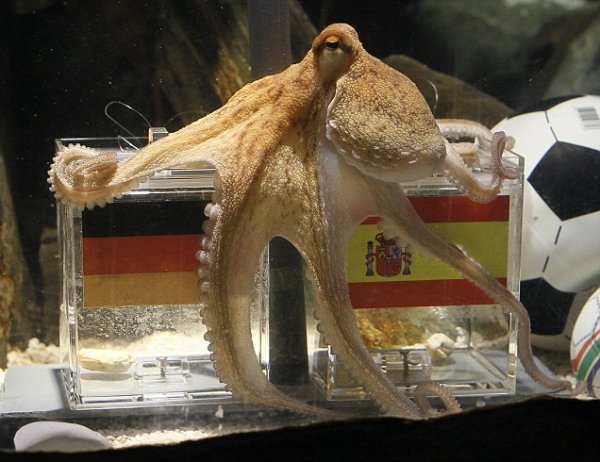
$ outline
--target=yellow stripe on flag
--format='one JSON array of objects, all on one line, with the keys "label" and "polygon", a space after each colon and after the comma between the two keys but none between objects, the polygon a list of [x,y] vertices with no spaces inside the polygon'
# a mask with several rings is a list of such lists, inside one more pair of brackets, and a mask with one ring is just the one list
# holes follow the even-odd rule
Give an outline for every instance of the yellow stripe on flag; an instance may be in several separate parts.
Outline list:
[{"label": "yellow stripe on flag", "polygon": [[[426,224],[429,228],[441,237],[462,247],[469,255],[480,263],[493,276],[497,278],[505,278],[507,274],[508,242],[508,230],[509,222],[476,222],[436,223]],[[424,255],[415,248],[411,248],[411,274],[400,274],[390,277],[381,276],[376,273],[371,276],[366,276],[366,268],[367,241],[373,241],[375,248],[378,244],[376,237],[381,231],[375,224],[364,224],[357,227],[350,239],[348,251],[348,259],[347,278],[349,283],[364,282],[413,281],[429,280],[462,279],[461,275],[447,265],[435,259]],[[409,244],[400,238],[396,244],[402,248]]]},{"label": "yellow stripe on flag", "polygon": [[84,276],[83,286],[84,300],[83,304],[84,308],[133,306],[144,305],[169,305],[198,304],[197,276],[195,272],[164,272],[158,273],[120,274]]}]

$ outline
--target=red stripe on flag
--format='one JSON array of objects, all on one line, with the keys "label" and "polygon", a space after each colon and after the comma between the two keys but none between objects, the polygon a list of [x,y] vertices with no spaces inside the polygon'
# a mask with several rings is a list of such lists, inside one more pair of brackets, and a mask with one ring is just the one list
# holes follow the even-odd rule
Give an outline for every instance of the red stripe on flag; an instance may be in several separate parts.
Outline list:
[{"label": "red stripe on flag", "polygon": [[[388,308],[399,307],[468,305],[479,304],[495,304],[493,300],[472,283],[466,280],[427,280],[423,281],[366,282],[362,283],[348,283],[353,308]],[[497,278],[501,284],[506,285],[506,278]]]},{"label": "red stripe on flag", "polygon": [[139,236],[126,236],[102,238],[83,238],[83,275],[93,275],[152,273],[188,271],[193,271],[197,263],[195,259],[195,253],[200,249],[199,234],[189,235]]},{"label": "red stripe on flag", "polygon": [[[508,221],[509,217],[509,195],[498,196],[493,202],[483,204],[475,202],[465,196],[456,196],[434,197],[423,196],[417,197],[408,197],[411,203],[419,215],[425,222],[430,223],[451,222],[449,223],[462,222],[496,222]],[[378,224],[379,218],[377,217],[369,217],[361,224]]]}]

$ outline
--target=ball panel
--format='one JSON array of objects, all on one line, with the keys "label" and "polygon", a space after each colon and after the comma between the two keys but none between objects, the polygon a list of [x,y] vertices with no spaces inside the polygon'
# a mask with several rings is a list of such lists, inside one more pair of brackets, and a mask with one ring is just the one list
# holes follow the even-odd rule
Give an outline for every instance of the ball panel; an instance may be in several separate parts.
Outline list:
[{"label": "ball panel", "polygon": [[557,142],[549,149],[528,176],[528,181],[552,210],[561,220],[565,220],[600,210],[600,152],[584,147],[562,142]]},{"label": "ball panel", "polygon": [[570,349],[571,365],[573,370],[577,375],[577,379],[583,381],[586,385],[587,391],[593,396],[600,397],[600,288],[598,288],[585,303],[578,317],[574,326]]},{"label": "ball panel", "polygon": [[571,305],[576,294],[559,291],[546,282],[543,278],[538,278],[526,281],[521,281],[521,301],[527,309],[530,316],[532,327],[532,332],[539,335],[558,335],[563,333],[563,329],[571,307]]},{"label": "ball panel", "polygon": [[532,318],[533,341],[535,345],[559,351],[568,351],[570,335],[577,315],[590,292],[600,281],[600,209],[600,96],[578,95],[550,99],[525,108],[499,123],[492,131],[502,130],[517,140],[512,150],[524,157],[525,173],[521,272],[522,276],[521,297]]}]

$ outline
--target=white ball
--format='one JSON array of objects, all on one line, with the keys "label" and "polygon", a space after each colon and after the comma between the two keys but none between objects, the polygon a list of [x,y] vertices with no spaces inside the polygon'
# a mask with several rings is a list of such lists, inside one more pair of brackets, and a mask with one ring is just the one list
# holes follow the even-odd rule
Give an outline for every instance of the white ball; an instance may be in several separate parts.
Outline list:
[{"label": "white ball", "polygon": [[583,381],[589,394],[600,399],[600,288],[598,288],[584,305],[576,321],[572,334],[570,355],[571,359],[571,366],[579,381]]},{"label": "white ball", "polygon": [[600,96],[587,95],[558,98],[541,102],[501,121],[492,131],[502,131],[515,138],[514,152],[524,157],[524,172],[525,176],[521,257],[521,299],[531,316],[534,344],[554,350],[568,351],[572,325],[584,300],[577,296],[600,284]]}]

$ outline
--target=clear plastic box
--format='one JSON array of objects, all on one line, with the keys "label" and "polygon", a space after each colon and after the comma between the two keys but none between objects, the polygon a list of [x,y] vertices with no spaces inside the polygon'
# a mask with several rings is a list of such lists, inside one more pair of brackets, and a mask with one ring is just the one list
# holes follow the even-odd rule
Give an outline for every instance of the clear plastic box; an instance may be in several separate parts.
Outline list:
[{"label": "clear plastic box", "polygon": [[[442,383],[456,396],[485,396],[497,394],[514,394],[516,386],[516,319],[501,306],[496,304],[472,283],[443,263],[427,257],[412,249],[410,243],[386,240],[377,226],[378,217],[369,217],[355,231],[349,244],[347,278],[360,332],[371,352],[374,360],[398,387],[410,396],[415,385],[426,379]],[[497,199],[488,204],[477,204],[463,195],[442,176],[402,184],[410,200],[428,226],[441,236],[458,244],[506,286],[517,298],[519,293],[520,240],[523,184],[521,180],[505,181]],[[317,336],[313,358],[313,373],[329,400],[368,399],[368,394],[353,381],[328,347],[320,344]],[[506,152],[503,161],[522,170],[522,157]],[[471,167],[474,173],[486,182],[488,170],[477,165]]]},{"label": "clear plastic box", "polygon": [[[81,408],[160,404],[171,402],[217,401],[231,398],[215,375],[204,338],[205,329],[199,313],[195,254],[200,248],[199,236],[204,218],[203,210],[211,196],[213,170],[174,169],[158,173],[107,206],[82,211],[57,202],[59,241],[61,252],[63,285],[60,324],[60,343],[65,365],[65,380],[72,407]],[[136,152],[131,146],[146,144],[147,140],[95,139],[57,139],[57,150],[69,144],[79,143],[104,151],[116,151],[121,159]],[[260,332],[262,308],[261,284],[257,284],[257,306],[253,307],[255,332]],[[261,337],[256,335],[257,354],[261,357]]]}]

